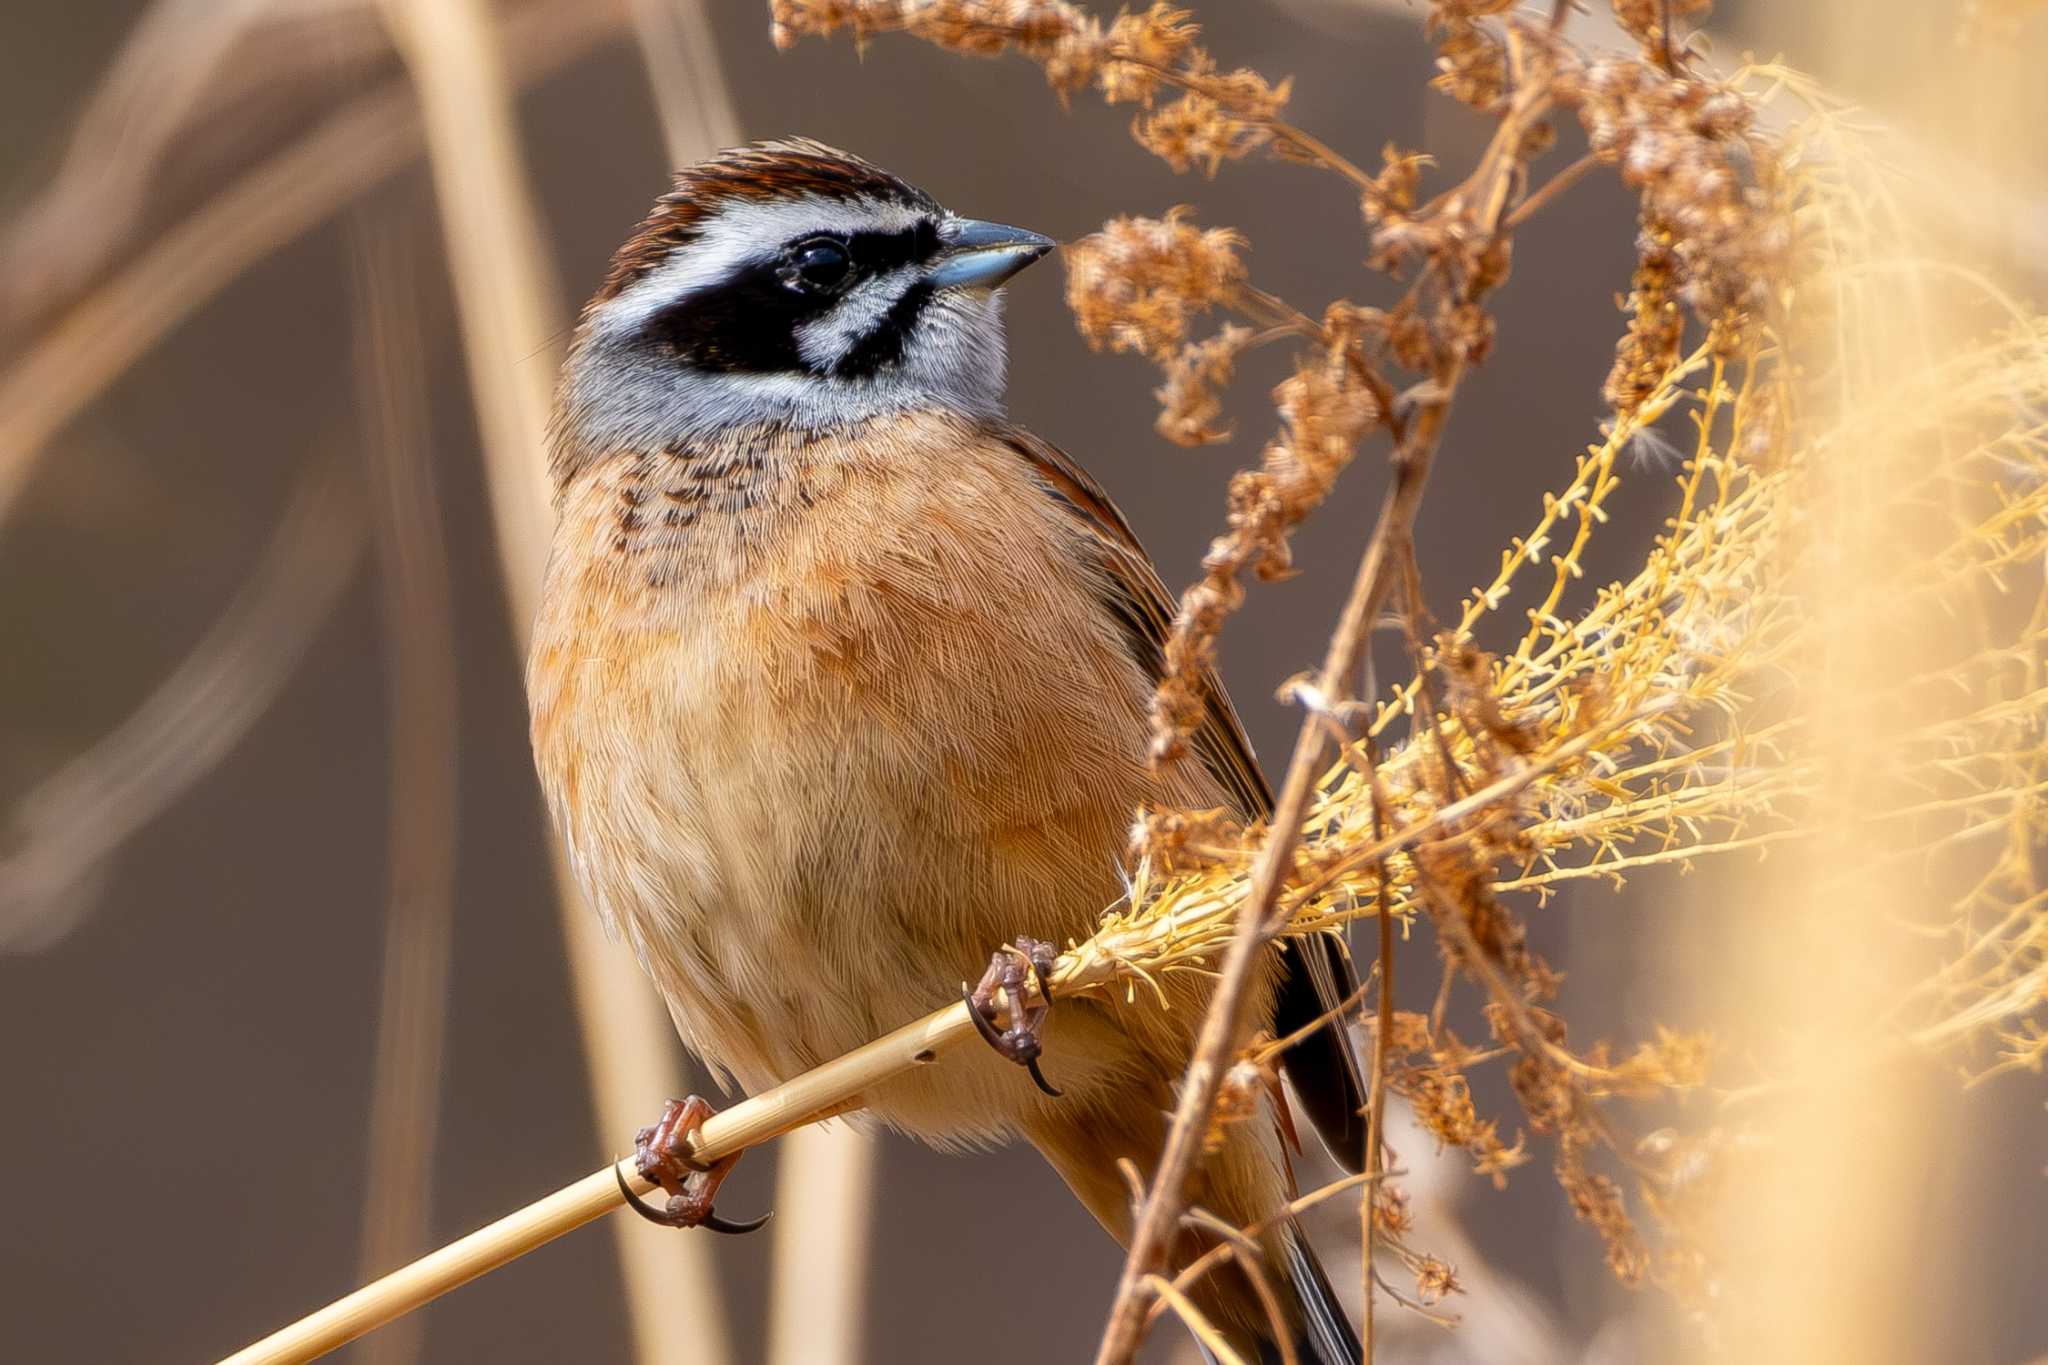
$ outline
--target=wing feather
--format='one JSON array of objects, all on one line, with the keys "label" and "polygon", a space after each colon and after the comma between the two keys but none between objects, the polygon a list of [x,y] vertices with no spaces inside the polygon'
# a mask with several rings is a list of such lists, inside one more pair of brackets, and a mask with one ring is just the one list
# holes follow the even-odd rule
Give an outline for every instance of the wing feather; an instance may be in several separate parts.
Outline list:
[{"label": "wing feather", "polygon": [[[1003,441],[1027,463],[1039,484],[1087,530],[1104,572],[1104,607],[1118,623],[1137,663],[1156,682],[1164,672],[1164,650],[1178,608],[1130,526],[1100,485],[1060,450],[1018,427],[1004,428]],[[1341,1023],[1308,1034],[1285,1053],[1282,1060],[1299,1098],[1332,1154],[1355,1172],[1362,1167],[1364,1152],[1364,1076],[1358,1057]],[[1280,949],[1283,965],[1273,1021],[1276,1034],[1284,1036],[1304,1028],[1357,993],[1357,977],[1341,940],[1332,934],[1284,941]],[[1275,802],[1234,706],[1213,672],[1204,676],[1206,711],[1189,744],[1194,755],[1227,791],[1245,820],[1270,817]]]}]

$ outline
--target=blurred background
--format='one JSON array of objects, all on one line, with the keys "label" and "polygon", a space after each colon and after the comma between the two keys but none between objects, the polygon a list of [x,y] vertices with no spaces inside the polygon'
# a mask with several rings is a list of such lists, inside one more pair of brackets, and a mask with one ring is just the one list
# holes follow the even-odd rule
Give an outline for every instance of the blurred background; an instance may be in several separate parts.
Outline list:
[{"label": "blurred background", "polygon": [[[0,1160],[8,1214],[0,1242],[0,1356],[16,1361],[211,1359],[623,1152],[666,1095],[700,1088],[629,962],[578,909],[564,921],[526,743],[520,642],[534,587],[542,457],[531,437],[570,318],[675,164],[739,139],[808,133],[891,167],[957,210],[1075,238],[1110,216],[1194,203],[1201,222],[1241,227],[1261,286],[1312,308],[1338,291],[1376,302],[1345,190],[1300,168],[1256,162],[1182,179],[1130,144],[1127,111],[1059,106],[1025,63],[964,61],[902,37],[774,50],[756,0],[436,0],[380,7],[343,0],[106,0],[0,9],[0,715]],[[473,1284],[351,1352],[378,1361],[1084,1360],[1112,1291],[1119,1255],[1028,1149],[955,1157],[840,1133],[750,1154],[719,1200],[732,1217],[777,1207],[776,1231],[748,1240],[674,1234],[611,1218]],[[1635,234],[1633,203],[1596,175],[1522,232],[1495,353],[1461,400],[1420,526],[1424,578],[1440,613],[1487,573],[1595,431]],[[1497,1193],[1396,1123],[1424,1246],[1460,1269],[1459,1330],[1383,1312],[1387,1361],[1547,1362],[1656,1360],[1673,1316],[1653,1292],[1618,1289],[1539,1165]],[[1225,481],[1266,436],[1277,354],[1237,386],[1238,440],[1192,453],[1155,437],[1148,369],[1085,350],[1050,262],[1011,288],[1012,413],[1100,475],[1176,587],[1189,581],[1221,518]],[[1927,1262],[1924,1299],[1956,1361],[2017,1362],[2048,1354],[2041,1095],[2026,1083],[1967,1091],[1939,1130],[2000,1161],[1936,1165],[1917,1216],[1980,1231]],[[1390,140],[1463,166],[1489,130],[1424,87],[1432,55],[1411,8],[1365,0],[1215,0],[1200,12],[1219,57],[1296,79],[1292,118],[1366,163]],[[1296,725],[1273,688],[1317,659],[1383,482],[1370,454],[1301,535],[1298,579],[1265,587],[1225,634],[1224,674],[1270,767]],[[1665,883],[1645,877],[1626,894],[1570,890],[1533,917],[1536,946],[1565,971],[1576,1030],[1629,1038],[1662,1020],[1682,969],[1647,941]],[[1781,51],[1897,118],[1918,118],[1913,73],[1951,51],[1951,25],[1899,4],[1861,50],[1802,48],[1803,8],[1746,0],[1714,15],[1715,50]],[[1596,579],[1641,555],[1665,479],[1651,467],[1627,489]],[[1354,1204],[1327,1219],[1333,1278],[1357,1283]],[[1149,1359],[1187,1358],[1169,1327]],[[1478,1095],[1482,1112],[1509,1113],[1504,1087]]]}]

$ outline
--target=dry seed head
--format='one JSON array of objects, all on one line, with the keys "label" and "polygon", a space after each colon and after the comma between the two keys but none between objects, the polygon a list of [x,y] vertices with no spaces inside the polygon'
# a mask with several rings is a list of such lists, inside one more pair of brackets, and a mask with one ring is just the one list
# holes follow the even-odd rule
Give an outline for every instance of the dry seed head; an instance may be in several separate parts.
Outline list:
[{"label": "dry seed head", "polygon": [[1463,1286],[1458,1282],[1453,1266],[1434,1257],[1424,1256],[1415,1272],[1417,1295],[1424,1304],[1434,1304],[1451,1295],[1464,1293]]},{"label": "dry seed head", "polygon": [[1195,446],[1228,440],[1231,430],[1220,424],[1222,409],[1221,392],[1233,378],[1237,358],[1253,336],[1250,329],[1230,323],[1207,341],[1189,344],[1167,362],[1165,384],[1154,395],[1162,407],[1155,424],[1160,435],[1178,445]]},{"label": "dry seed head", "polygon": [[1302,356],[1293,375],[1275,389],[1274,400],[1286,426],[1264,451],[1259,469],[1239,471],[1229,490],[1228,534],[1215,540],[1204,560],[1205,576],[1185,593],[1164,653],[1166,668],[1156,691],[1153,709],[1155,762],[1176,759],[1205,714],[1216,638],[1225,619],[1242,601],[1241,574],[1250,568],[1269,580],[1291,572],[1290,533],[1326,496],[1367,430],[1382,419],[1376,399],[1351,363],[1352,337],[1343,330],[1356,315],[1332,313],[1329,346]]},{"label": "dry seed head", "polygon": [[[1504,112],[1511,33],[1543,95],[1580,118],[1594,153],[1639,194],[1644,231],[1625,338],[1607,387],[1615,418],[1408,682],[1381,703],[1370,728],[1386,747],[1376,773],[1353,748],[1316,789],[1284,905],[1302,931],[1384,908],[1404,920],[1426,910],[1474,944],[1456,963],[1481,980],[1498,1047],[1476,1053],[1417,1017],[1398,1021],[1394,1076],[1432,1129],[1496,1178],[1525,1158],[1473,1109],[1463,1069],[1503,1056],[1527,1121],[1555,1146],[1555,1171],[1577,1214],[1599,1230],[1617,1275],[1712,1284],[1713,1268],[1686,1239],[1700,1179],[1645,1175],[1644,1202],[1674,1239],[1651,1255],[1601,1161],[1641,1162],[1604,1114],[1606,1101],[1697,1086],[1706,1066],[1706,1039],[1665,1033],[1633,1049],[1567,1048],[1561,1015],[1533,1008],[1561,983],[1525,945],[1515,904],[1573,881],[1619,882],[1641,869],[1813,838],[1811,736],[1768,706],[1812,638],[1786,575],[1814,547],[1801,482],[1819,461],[1913,431],[1928,457],[1864,482],[1915,489],[1914,505],[1970,509],[1894,538],[1903,547],[1937,529],[1950,542],[1868,589],[1887,612],[1955,615],[2016,582],[2038,599],[2028,623],[1990,643],[1978,662],[1911,659],[1890,702],[1925,722],[1870,765],[1873,818],[1895,820],[1902,855],[1942,838],[1993,849],[1979,882],[1921,926],[1952,941],[1952,961],[1897,1002],[1898,1036],[1916,1046],[2017,1068],[2048,1061],[2048,892],[2037,889],[2048,686],[2038,675],[2048,631],[2036,570],[2048,553],[2048,328],[2008,305],[2012,335],[1940,348],[1917,380],[1820,410],[1791,401],[1797,365],[1856,373],[1826,340],[1861,338],[1871,303],[1894,305],[1913,290],[1858,288],[1876,266],[1902,275],[1911,253],[1870,241],[1870,214],[1810,168],[1874,165],[1832,126],[1767,138],[1744,86],[1664,70],[1663,4],[1621,0],[1616,11],[1644,48],[1642,56],[1585,58],[1507,14],[1507,0],[1437,0],[1441,86],[1480,109]],[[1371,264],[1486,284],[1505,275],[1506,256],[1472,230],[1475,196],[1452,192],[1418,212],[1415,164],[1394,154],[1374,178],[1306,150],[1311,142],[1276,121],[1285,87],[1219,75],[1183,17],[1160,7],[1103,29],[1066,5],[785,3],[776,10],[868,33],[930,21],[926,35],[965,51],[1021,50],[1064,91],[1091,79],[1108,98],[1147,102],[1163,85],[1198,99],[1138,123],[1162,156],[1205,168],[1254,145],[1338,169],[1360,193],[1373,233]],[[1384,316],[1351,309],[1342,345],[1309,355],[1275,397],[1289,409],[1282,433],[1230,488],[1230,522],[1182,605],[1157,706],[1158,753],[1171,754],[1201,714],[1200,678],[1247,569],[1286,572],[1288,534],[1380,413],[1357,363],[1383,354],[1420,373],[1486,351],[1488,326],[1455,291],[1422,291]],[[1205,832],[1150,815],[1128,902],[1070,958],[1075,979],[1144,990],[1159,972],[1216,962],[1243,902],[1258,838]],[[1232,237],[1222,271],[1191,279],[1137,241],[1105,244],[1069,286],[1083,330],[1095,344],[1140,351],[1167,368],[1165,426],[1191,438],[1212,432],[1228,346],[1187,341],[1192,315],[1249,298]],[[1668,520],[1640,568],[1618,583],[1581,585],[1582,562],[1635,442],[1671,430],[1689,453],[1674,481]],[[1445,830],[1429,826],[1459,793],[1522,774],[1528,789]],[[1772,329],[1771,306],[1794,283],[1821,349]],[[1485,618],[1525,624],[1519,642],[1492,658],[1463,651]],[[1431,844],[1382,858],[1367,853],[1381,828],[1430,829]],[[1374,1192],[1375,1221],[1396,1232],[1399,1191]],[[1682,307],[1707,330],[1707,343],[1683,355]],[[1039,30],[989,27],[998,16],[1045,15]],[[1803,88],[1789,72],[1758,68],[1756,84]],[[1541,145],[1525,127],[1513,150],[1524,159]],[[1827,235],[1794,232],[1808,218],[1830,221]]]},{"label": "dry seed head", "polygon": [[1187,221],[1189,210],[1181,206],[1161,218],[1119,218],[1066,249],[1068,302],[1080,331],[1091,345],[1115,351],[1137,351],[1165,365],[1184,343],[1191,318],[1233,298],[1246,279],[1241,235],[1230,229],[1200,230]]}]

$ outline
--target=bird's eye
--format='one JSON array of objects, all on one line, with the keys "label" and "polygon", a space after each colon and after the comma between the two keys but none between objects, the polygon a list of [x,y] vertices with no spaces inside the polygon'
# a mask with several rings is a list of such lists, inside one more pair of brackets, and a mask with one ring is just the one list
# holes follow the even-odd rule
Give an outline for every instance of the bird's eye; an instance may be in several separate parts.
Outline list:
[{"label": "bird's eye", "polygon": [[846,247],[838,241],[828,238],[818,238],[802,243],[792,257],[792,283],[811,291],[828,291],[844,283],[850,272],[851,260]]}]

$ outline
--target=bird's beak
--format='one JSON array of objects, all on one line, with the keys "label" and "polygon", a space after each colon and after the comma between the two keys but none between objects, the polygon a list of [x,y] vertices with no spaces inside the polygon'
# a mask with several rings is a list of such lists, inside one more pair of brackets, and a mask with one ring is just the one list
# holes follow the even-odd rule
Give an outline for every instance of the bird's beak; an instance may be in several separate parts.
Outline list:
[{"label": "bird's beak", "polygon": [[994,289],[1058,245],[1054,240],[1036,232],[984,221],[957,218],[948,220],[939,231],[945,251],[928,277],[933,286]]}]

